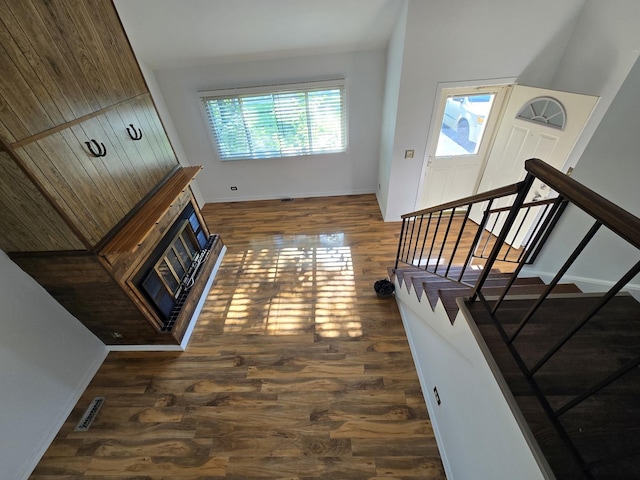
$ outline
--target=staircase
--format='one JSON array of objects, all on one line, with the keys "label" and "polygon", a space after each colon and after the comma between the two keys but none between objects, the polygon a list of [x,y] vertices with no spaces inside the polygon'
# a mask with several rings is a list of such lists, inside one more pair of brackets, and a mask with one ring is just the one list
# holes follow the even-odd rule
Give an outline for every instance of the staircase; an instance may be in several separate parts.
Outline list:
[{"label": "staircase", "polygon": [[[444,278],[432,273],[414,267],[399,268],[388,268],[388,274],[391,279],[397,278],[400,288],[404,284],[409,292],[411,285],[419,301],[425,296],[433,310],[438,300],[442,302],[449,319],[453,324],[459,310],[456,298],[468,297],[472,294],[474,289],[466,283],[477,283],[481,270],[466,271],[460,281]],[[509,290],[509,296],[520,295],[538,295],[543,293],[547,287],[543,280],[538,277],[520,277],[515,279]],[[483,292],[485,296],[499,296],[508,284],[512,274],[502,272],[498,270],[492,270],[484,283]],[[581,291],[574,283],[556,284],[552,290],[552,294],[563,293],[581,293]],[[449,270],[454,274],[460,273],[462,269],[458,267],[453,267]]]},{"label": "staircase", "polygon": [[[640,273],[640,260],[598,292],[584,292],[576,283],[562,281],[602,225],[639,250],[640,246],[640,220],[538,160],[528,160],[526,179],[521,183],[404,216],[396,263],[387,272],[396,285],[396,295],[449,478],[548,478],[571,479],[616,478],[640,478],[640,303],[624,289]],[[557,271],[543,277],[533,274],[536,260],[568,204],[584,210],[596,221]],[[525,203],[528,190],[536,177],[558,192],[550,201]],[[520,234],[526,218],[531,212],[537,218],[528,237]],[[482,211],[481,222],[469,220],[474,209]],[[510,207],[493,207],[509,198]],[[490,425],[468,414],[491,420]],[[520,245],[514,238],[529,238]],[[496,448],[488,447],[489,438]]]}]

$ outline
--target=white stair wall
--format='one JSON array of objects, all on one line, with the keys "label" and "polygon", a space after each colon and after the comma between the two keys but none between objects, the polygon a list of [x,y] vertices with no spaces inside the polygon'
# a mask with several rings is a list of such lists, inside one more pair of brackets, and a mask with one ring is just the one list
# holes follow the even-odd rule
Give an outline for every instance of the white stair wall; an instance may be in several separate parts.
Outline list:
[{"label": "white stair wall", "polygon": [[[405,281],[401,288],[396,278],[396,297],[447,476],[449,480],[478,480],[551,479],[555,478],[519,412],[500,374],[492,370],[493,363],[482,340],[478,342],[479,333],[461,310],[452,326],[441,301],[433,312],[424,293],[419,302],[410,282],[408,287]],[[436,388],[442,404],[437,404],[434,388]]]}]

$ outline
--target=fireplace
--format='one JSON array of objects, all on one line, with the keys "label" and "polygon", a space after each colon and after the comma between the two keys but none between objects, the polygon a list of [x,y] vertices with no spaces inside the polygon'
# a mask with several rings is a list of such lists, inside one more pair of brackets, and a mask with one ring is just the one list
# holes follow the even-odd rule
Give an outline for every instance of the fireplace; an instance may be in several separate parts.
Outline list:
[{"label": "fireplace", "polygon": [[134,277],[134,283],[143,296],[153,308],[162,322],[161,331],[171,331],[189,292],[199,276],[201,268],[206,259],[215,240],[215,235],[208,236],[192,204],[188,203],[173,224]]}]

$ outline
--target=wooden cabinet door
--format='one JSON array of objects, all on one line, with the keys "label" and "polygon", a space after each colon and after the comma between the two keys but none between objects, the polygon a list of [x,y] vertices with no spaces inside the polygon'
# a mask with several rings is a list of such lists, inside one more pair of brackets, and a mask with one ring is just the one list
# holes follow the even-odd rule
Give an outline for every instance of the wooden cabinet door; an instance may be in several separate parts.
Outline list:
[{"label": "wooden cabinet door", "polygon": [[[126,102],[121,106],[25,145],[15,150],[25,167],[42,185],[51,200],[68,216],[90,245],[95,245],[114,227],[178,164],[148,95],[140,100]],[[94,157],[85,143],[93,140],[107,152],[104,157]],[[142,139],[133,141],[125,129],[130,125],[142,130]]]},{"label": "wooden cabinet door", "polygon": [[60,250],[81,250],[86,248],[63,220],[60,215],[46,200],[41,193],[7,153],[0,151],[0,249],[7,252],[43,251]]},{"label": "wooden cabinet door", "polygon": [[36,0],[0,0],[0,131],[0,135],[11,144],[131,98],[147,91],[146,85],[111,0],[91,0],[87,1],[67,0],[46,1]]}]

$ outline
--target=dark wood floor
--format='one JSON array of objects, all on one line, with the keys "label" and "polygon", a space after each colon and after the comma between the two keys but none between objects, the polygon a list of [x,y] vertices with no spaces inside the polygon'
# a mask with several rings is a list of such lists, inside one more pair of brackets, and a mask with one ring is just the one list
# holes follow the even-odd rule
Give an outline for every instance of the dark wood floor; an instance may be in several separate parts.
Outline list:
[{"label": "dark wood floor", "polygon": [[[374,195],[206,205],[203,213],[212,230],[220,234],[229,249],[185,353],[111,353],[33,474],[32,480],[119,479],[344,479],[445,479],[443,469],[396,303],[376,298],[371,285],[384,276],[396,252],[399,223],[383,223]],[[98,395],[107,399],[88,433],[72,431],[89,402]]]}]

